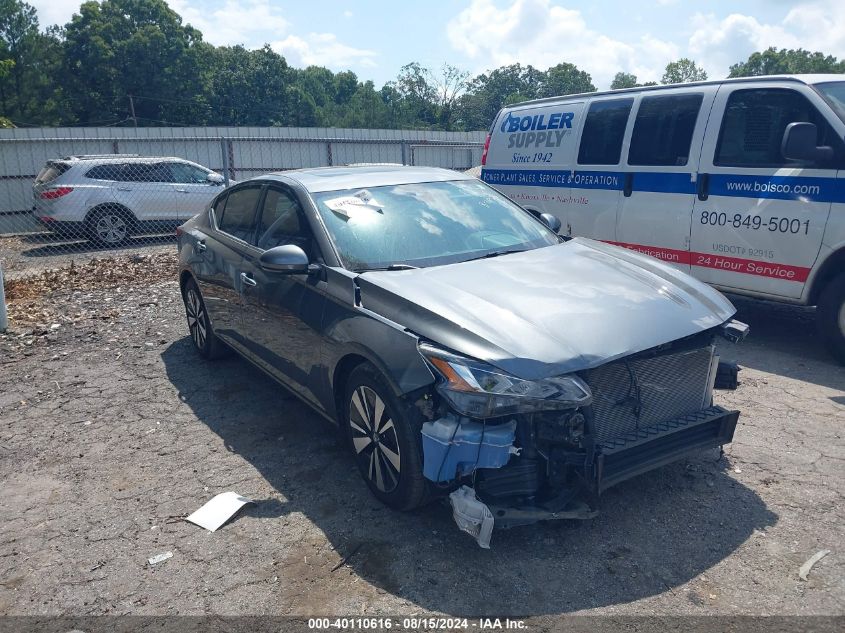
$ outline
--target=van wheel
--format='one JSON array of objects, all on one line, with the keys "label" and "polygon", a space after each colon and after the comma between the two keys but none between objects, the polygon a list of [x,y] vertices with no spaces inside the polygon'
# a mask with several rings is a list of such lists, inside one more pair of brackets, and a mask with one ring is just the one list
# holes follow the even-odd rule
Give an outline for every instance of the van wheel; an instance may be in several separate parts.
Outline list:
[{"label": "van wheel", "polygon": [[101,246],[110,247],[120,246],[126,242],[133,232],[135,221],[131,213],[122,207],[114,206],[104,206],[93,211],[86,222],[87,235],[91,241]]},{"label": "van wheel", "polygon": [[341,424],[359,470],[371,492],[381,501],[390,507],[399,510],[411,510],[423,504],[427,497],[428,485],[422,474],[421,426],[412,411],[401,403],[377,369],[369,363],[363,363],[352,371],[345,386]]},{"label": "van wheel", "polygon": [[840,274],[824,288],[820,297],[817,309],[817,321],[820,333],[832,353],[841,363],[845,364],[845,274]]}]

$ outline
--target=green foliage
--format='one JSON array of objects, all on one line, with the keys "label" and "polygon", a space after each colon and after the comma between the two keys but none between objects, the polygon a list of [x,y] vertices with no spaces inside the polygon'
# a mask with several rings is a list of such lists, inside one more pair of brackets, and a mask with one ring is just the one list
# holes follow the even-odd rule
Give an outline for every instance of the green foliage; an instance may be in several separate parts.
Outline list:
[{"label": "green foliage", "polygon": [[[379,88],[350,71],[334,72],[324,67],[293,68],[268,45],[251,51],[241,46],[212,46],[162,0],[91,0],[83,3],[67,25],[40,30],[36,10],[22,0],[0,0],[0,125],[187,125],[296,126],[486,130],[502,106],[532,99],[595,91],[591,76],[571,63],[561,62],[545,70],[516,63],[473,76],[447,63],[434,71],[414,61],[403,66],[395,79]],[[731,77],[777,73],[845,73],[845,62],[818,52],[769,48],[731,67]],[[706,79],[707,75],[693,60],[681,59],[667,64],[662,83],[677,83]],[[635,75],[619,71],[610,85],[614,89],[640,86]]]},{"label": "green foliage", "polygon": [[698,67],[695,62],[687,58],[682,58],[678,60],[668,63],[661,81],[664,84],[671,84],[684,83],[696,81],[703,81],[708,78],[707,73]]},{"label": "green foliage", "polygon": [[812,52],[802,49],[777,49],[772,47],[760,52],[756,52],[749,56],[748,61],[736,63],[730,67],[729,77],[738,77],[783,74],[822,73],[845,73],[845,60],[839,60],[835,57],[818,52]]}]

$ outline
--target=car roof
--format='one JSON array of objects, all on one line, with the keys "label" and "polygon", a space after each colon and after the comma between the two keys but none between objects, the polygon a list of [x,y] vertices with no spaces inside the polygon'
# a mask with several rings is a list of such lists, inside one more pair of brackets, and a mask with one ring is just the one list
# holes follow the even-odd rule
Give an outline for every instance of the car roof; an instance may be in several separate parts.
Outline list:
[{"label": "car roof", "polygon": [[463,180],[475,180],[474,178],[453,170],[429,167],[406,166],[391,164],[387,165],[365,165],[312,168],[273,173],[258,177],[263,180],[272,179],[283,180],[287,179],[295,181],[311,193],[392,185]]},{"label": "car roof", "polygon": [[119,163],[133,163],[156,162],[166,161],[183,162],[190,162],[183,158],[176,157],[154,156],[141,156],[133,154],[105,154],[103,155],[74,155],[56,159],[52,159],[47,162],[65,162],[73,164],[82,163],[100,163],[104,164]]},{"label": "car roof", "polygon": [[828,82],[840,82],[845,81],[845,77],[841,74],[783,74],[777,75],[742,77],[673,84],[658,85],[590,92],[548,97],[520,102],[505,106],[501,109],[506,111],[529,106],[562,102],[578,99],[644,92],[658,92],[664,90],[712,85],[736,83],[749,83],[779,81],[786,81],[810,85]]}]

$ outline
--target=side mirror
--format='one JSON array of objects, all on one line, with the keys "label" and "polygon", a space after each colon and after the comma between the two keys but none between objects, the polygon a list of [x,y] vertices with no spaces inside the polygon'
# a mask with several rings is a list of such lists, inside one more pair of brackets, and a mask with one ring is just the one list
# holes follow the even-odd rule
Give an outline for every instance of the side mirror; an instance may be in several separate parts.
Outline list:
[{"label": "side mirror", "polygon": [[224,183],[224,177],[219,174],[214,172],[210,172],[207,176],[207,181],[213,184],[218,185]]},{"label": "side mirror", "polygon": [[539,218],[546,226],[557,234],[561,227],[561,223],[560,219],[553,215],[546,213],[541,213]]},{"label": "side mirror", "polygon": [[781,153],[786,160],[790,160],[810,162],[824,162],[832,159],[834,155],[833,148],[828,146],[817,146],[818,130],[816,125],[808,122],[794,122],[786,125],[781,146]]},{"label": "side mirror", "polygon": [[262,254],[259,258],[259,264],[263,270],[283,274],[306,274],[310,272],[309,267],[309,261],[307,255],[299,246],[293,245],[284,245],[269,249]]}]

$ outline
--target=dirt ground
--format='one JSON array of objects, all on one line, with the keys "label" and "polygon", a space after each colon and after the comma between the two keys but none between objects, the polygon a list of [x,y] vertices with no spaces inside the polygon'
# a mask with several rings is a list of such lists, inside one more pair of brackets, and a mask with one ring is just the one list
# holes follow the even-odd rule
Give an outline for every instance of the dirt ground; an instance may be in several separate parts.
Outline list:
[{"label": "dirt ground", "polygon": [[[724,458],[711,451],[621,484],[604,495],[602,514],[589,522],[554,522],[495,533],[489,552],[456,529],[447,506],[435,505],[407,515],[388,510],[371,497],[330,426],[269,379],[238,358],[205,363],[191,350],[176,282],[166,260],[139,284],[117,276],[91,286],[70,275],[42,283],[46,301],[28,283],[15,286],[10,333],[0,336],[0,474],[3,514],[0,524],[0,614],[275,614],[318,615],[443,614],[523,616],[535,621],[565,613],[628,615],[787,614],[845,614],[845,369],[828,358],[814,333],[811,311],[740,302],[740,317],[752,324],[752,336],[740,346],[722,345],[721,354],[740,361],[742,384],[737,392],[720,392],[717,403],[742,410],[740,424]],[[231,489],[258,501],[214,534],[180,520],[214,495]],[[831,550],[802,581],[797,574],[802,563],[823,548]],[[174,556],[153,566],[146,559],[166,551]]]}]

